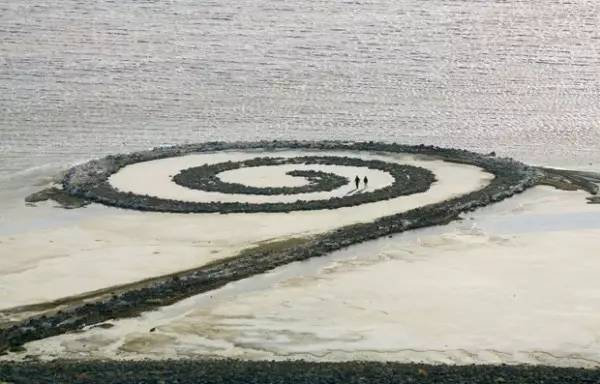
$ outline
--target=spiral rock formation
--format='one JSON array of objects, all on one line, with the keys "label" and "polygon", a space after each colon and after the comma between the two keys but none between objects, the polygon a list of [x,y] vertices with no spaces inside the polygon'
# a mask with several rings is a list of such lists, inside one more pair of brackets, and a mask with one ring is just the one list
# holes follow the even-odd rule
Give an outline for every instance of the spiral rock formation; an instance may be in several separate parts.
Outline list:
[{"label": "spiral rock formation", "polygon": [[[232,213],[285,212],[330,209],[371,211],[379,203],[379,211],[369,217],[288,242],[245,250],[235,257],[215,261],[197,268],[109,289],[87,298],[84,303],[61,304],[60,311],[50,311],[38,316],[33,316],[0,330],[0,351],[35,340],[111,319],[129,316],[222,286],[229,282],[261,273],[291,262],[324,255],[348,246],[384,236],[417,228],[448,223],[460,214],[512,196],[538,183],[544,175],[540,170],[512,160],[477,154],[462,150],[380,143],[308,142],[285,142],[225,143],[208,143],[178,146],[108,157],[79,165],[69,170],[63,180],[63,192],[73,197],[122,208],[150,211],[182,213]],[[403,198],[409,195],[426,194],[436,188],[436,175],[427,168],[427,161],[431,159],[475,166],[494,176],[483,185],[460,195],[441,195],[425,204],[405,206]],[[398,163],[393,157],[406,155],[427,155],[417,166]],[[369,185],[356,188],[352,180],[358,175],[369,177]],[[378,159],[362,157],[367,151]]]}]

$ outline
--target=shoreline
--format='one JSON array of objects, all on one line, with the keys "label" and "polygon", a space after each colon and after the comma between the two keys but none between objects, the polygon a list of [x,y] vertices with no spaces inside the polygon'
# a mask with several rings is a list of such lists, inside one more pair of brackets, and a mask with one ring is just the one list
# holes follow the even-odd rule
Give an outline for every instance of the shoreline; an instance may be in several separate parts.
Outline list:
[{"label": "shoreline", "polygon": [[[459,197],[378,219],[369,223],[351,225],[332,231],[302,239],[298,242],[291,243],[270,244],[242,251],[239,255],[184,272],[180,272],[135,284],[135,288],[114,294],[98,297],[82,305],[74,305],[57,311],[36,316],[0,330],[0,351],[17,350],[23,343],[78,329],[110,319],[134,316],[142,312],[173,303],[187,297],[223,286],[229,282],[259,274],[285,264],[327,254],[351,245],[416,228],[446,224],[457,218],[460,213],[470,211],[510,197],[544,181],[546,176],[544,172],[509,159],[501,159],[460,150],[452,150],[421,146],[403,146],[391,144],[367,143],[348,144],[336,142],[315,143],[277,142],[268,144],[262,142],[246,144],[253,148],[257,145],[266,150],[285,148],[289,145],[301,145],[314,149],[332,149],[336,148],[369,150],[408,153],[433,155],[447,161],[476,165],[497,176],[486,187]],[[103,162],[104,171],[96,167],[99,161],[93,161],[70,171],[65,179],[68,185],[83,185],[91,179],[93,183],[110,175],[109,171],[116,172],[116,166],[127,161]],[[137,154],[123,155],[129,159],[146,159],[150,156],[179,153],[178,146],[168,149],[156,149],[147,156],[141,156]],[[198,146],[215,150],[214,142],[195,146],[185,146],[189,150],[198,150]],[[245,143],[226,143],[226,147],[243,145]],[[555,178],[565,183],[571,182],[559,177]],[[100,172],[89,172],[91,168]]]}]

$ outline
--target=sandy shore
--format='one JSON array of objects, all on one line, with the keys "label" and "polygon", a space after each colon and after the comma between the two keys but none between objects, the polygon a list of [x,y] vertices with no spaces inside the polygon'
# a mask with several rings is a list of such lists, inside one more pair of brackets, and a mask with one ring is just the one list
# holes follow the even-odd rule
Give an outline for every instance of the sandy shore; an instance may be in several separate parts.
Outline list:
[{"label": "sandy shore", "polygon": [[222,356],[249,359],[297,359],[340,361],[352,359],[418,361],[433,363],[525,363],[594,367],[600,365],[600,286],[595,277],[600,269],[596,256],[600,229],[600,207],[585,204],[585,193],[557,191],[547,187],[538,187],[521,195],[481,210],[450,226],[415,231],[349,248],[323,258],[279,268],[268,274],[233,283],[209,294],[199,295],[134,319],[116,321],[111,329],[94,328],[81,334],[68,334],[27,344],[27,354],[45,358],[115,358],[124,359]]}]

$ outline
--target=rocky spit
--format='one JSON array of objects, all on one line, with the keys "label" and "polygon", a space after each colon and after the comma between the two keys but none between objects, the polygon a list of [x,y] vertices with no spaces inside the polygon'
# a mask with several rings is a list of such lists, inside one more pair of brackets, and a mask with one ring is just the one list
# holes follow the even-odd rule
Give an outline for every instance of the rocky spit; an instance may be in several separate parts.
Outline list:
[{"label": "rocky spit", "polygon": [[[195,269],[119,287],[77,303],[69,303],[19,322],[4,325],[0,330],[0,351],[19,350],[24,343],[76,330],[111,319],[135,316],[142,312],[173,303],[187,297],[219,288],[227,283],[259,274],[288,263],[324,255],[345,247],[392,234],[423,227],[446,224],[458,218],[461,213],[473,210],[507,198],[536,185],[545,184],[564,189],[583,189],[594,195],[598,192],[600,177],[596,174],[532,167],[511,159],[479,154],[463,150],[420,145],[414,146],[370,142],[366,143],[273,141],[269,142],[206,143],[163,148],[123,155],[111,156],[77,166],[68,171],[62,182],[62,193],[85,202],[96,202],[132,209],[177,212],[199,212],[194,209],[185,211],[188,203],[165,199],[155,206],[155,198],[122,193],[113,189],[107,179],[124,166],[138,162],[196,153],[230,150],[260,150],[267,152],[283,149],[305,149],[319,151],[362,151],[403,153],[432,156],[447,161],[475,165],[494,175],[494,179],[480,190],[441,202],[384,217],[369,223],[351,225],[318,235],[245,250],[235,257],[217,261]],[[176,368],[193,375],[200,374],[202,368],[213,367],[215,377],[228,372],[236,375],[236,369],[271,372],[274,378],[283,378],[286,371],[281,364],[289,364],[290,370],[308,363],[282,363],[212,362],[136,363],[156,370]],[[118,382],[121,370],[139,372],[134,363],[64,363],[68,375],[80,369],[91,369],[91,377],[106,372],[105,382]],[[528,368],[443,368],[429,368],[454,374],[457,382],[488,382],[471,380],[467,378],[486,377],[486,370],[500,369],[510,373],[506,380],[528,373]],[[3,366],[0,373],[14,378],[26,373],[31,375],[48,373],[53,365],[16,363]],[[357,375],[356,367],[384,369],[377,363],[345,363],[341,365],[311,364],[313,370],[323,370],[321,377],[326,377],[328,370],[341,373],[340,379],[350,372]],[[416,189],[413,193],[427,189],[433,180],[432,174],[413,167]],[[388,366],[402,375],[418,366],[412,365],[393,364]],[[254,212],[250,204],[240,204],[232,212]],[[298,369],[298,382],[318,382],[301,375],[303,369]],[[579,370],[580,377],[596,377],[596,372]],[[539,368],[553,374],[559,379],[563,374],[553,368]],[[221,203],[215,203],[214,209],[200,211],[221,212]],[[297,202],[284,208],[290,211],[301,208],[295,206],[303,202]],[[388,193],[375,196],[379,199],[391,198]],[[269,211],[268,207],[262,206],[261,211]],[[421,379],[434,376],[420,375]],[[405,167],[397,172],[407,172]],[[532,377],[540,379],[536,372]],[[233,379],[221,382],[237,382]],[[101,368],[105,364],[108,369]]]}]

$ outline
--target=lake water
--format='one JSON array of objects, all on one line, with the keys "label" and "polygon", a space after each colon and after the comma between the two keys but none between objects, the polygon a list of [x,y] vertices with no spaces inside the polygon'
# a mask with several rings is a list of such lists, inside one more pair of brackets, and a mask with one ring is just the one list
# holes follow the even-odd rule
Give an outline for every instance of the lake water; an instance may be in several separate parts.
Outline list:
[{"label": "lake water", "polygon": [[546,1],[542,3],[515,1],[374,0],[370,1],[276,1],[236,0],[202,1],[143,1],[3,0],[0,4],[0,178],[38,167],[58,167],[109,153],[135,150],[159,145],[212,140],[295,139],[334,139],[371,140],[434,144],[507,154],[528,162],[600,169],[600,4],[595,0]]}]

